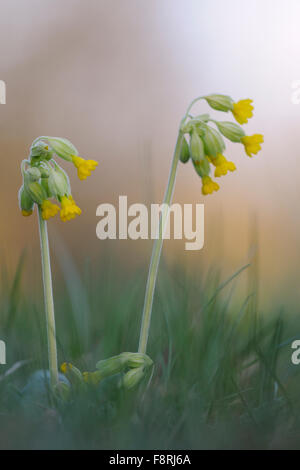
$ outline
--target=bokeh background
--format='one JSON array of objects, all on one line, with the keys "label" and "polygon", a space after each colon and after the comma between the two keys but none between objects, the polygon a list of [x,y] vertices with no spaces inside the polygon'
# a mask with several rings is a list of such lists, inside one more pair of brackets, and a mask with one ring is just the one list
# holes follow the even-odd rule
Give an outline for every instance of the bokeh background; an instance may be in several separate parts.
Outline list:
[{"label": "bokeh background", "polygon": [[[7,104],[0,106],[0,156],[1,258],[13,274],[23,249],[27,255],[27,276],[40,282],[40,266],[36,217],[23,219],[18,209],[17,194],[21,183],[20,161],[27,156],[31,141],[39,135],[65,136],[74,143],[83,157],[95,159],[100,163],[96,172],[85,182],[78,181],[74,167],[69,169],[74,197],[83,210],[81,217],[67,224],[57,219],[49,223],[55,277],[59,279],[61,254],[66,246],[80,269],[87,256],[92,262],[108,252],[129,271],[142,269],[146,274],[152,241],[101,241],[96,238],[96,207],[103,202],[117,204],[119,195],[127,195],[129,203],[140,202],[148,204],[162,200],[180,120],[189,102],[196,96],[215,92],[229,94],[236,100],[249,97],[255,101],[255,115],[246,127],[247,134],[264,133],[263,151],[251,160],[245,155],[241,146],[228,144],[226,155],[236,163],[238,171],[221,179],[221,191],[204,199],[201,193],[201,182],[191,165],[180,165],[174,201],[185,203],[205,202],[205,248],[199,252],[184,251],[184,241],[166,241],[163,253],[168,263],[179,263],[188,271],[206,269],[213,264],[221,266],[225,277],[253,259],[259,274],[260,302],[264,305],[276,302],[287,304],[299,302],[299,238],[300,232],[298,200],[300,179],[299,140],[300,106],[292,103],[292,82],[300,78],[300,39],[299,26],[300,4],[298,0],[252,0],[248,3],[237,0],[45,0],[0,0],[0,78],[7,84]],[[204,102],[198,109],[205,112]]]}]

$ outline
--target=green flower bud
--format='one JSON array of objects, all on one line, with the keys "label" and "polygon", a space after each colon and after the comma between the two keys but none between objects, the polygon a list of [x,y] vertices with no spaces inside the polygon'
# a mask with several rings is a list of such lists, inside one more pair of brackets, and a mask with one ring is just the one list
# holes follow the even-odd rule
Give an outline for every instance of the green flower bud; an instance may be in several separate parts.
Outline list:
[{"label": "green flower bud", "polygon": [[47,198],[51,198],[53,197],[51,192],[50,191],[48,183],[48,178],[41,178],[41,183],[40,183],[43,188],[45,191],[47,195]]},{"label": "green flower bud", "polygon": [[199,162],[194,162],[193,160],[194,167],[197,173],[201,178],[205,176],[209,176],[210,172],[210,165],[208,160],[207,157],[205,157]]},{"label": "green flower bud", "polygon": [[41,174],[40,170],[36,167],[31,167],[26,170],[26,177],[31,181],[37,181],[41,178]]},{"label": "green flower bud", "polygon": [[130,370],[124,374],[124,376],[122,380],[122,385],[123,385],[125,389],[129,390],[134,388],[138,386],[146,376],[144,367],[139,367]]},{"label": "green flower bud", "polygon": [[32,212],[33,208],[34,202],[30,196],[24,185],[23,184],[19,191],[19,204],[21,211],[25,211],[23,212],[28,213]]},{"label": "green flower bud", "polygon": [[72,155],[78,155],[78,151],[77,150],[69,140],[63,138],[51,137],[47,137],[47,140],[55,154],[64,159],[68,161],[72,161]]},{"label": "green flower bud", "polygon": [[38,167],[40,171],[42,179],[43,178],[48,178],[50,174],[50,169],[48,165],[47,165],[43,162],[41,162]]},{"label": "green flower bud", "polygon": [[33,201],[40,205],[41,205],[44,200],[47,199],[47,194],[44,188],[41,184],[36,181],[33,182],[29,180],[25,181],[25,187],[30,196]]},{"label": "green flower bud", "polygon": [[241,142],[241,138],[245,136],[245,133],[243,129],[238,125],[234,123],[230,122],[222,121],[224,122],[220,122],[214,121],[217,126],[220,132],[227,138],[233,142]]},{"label": "green flower bud", "polygon": [[204,99],[206,100],[210,107],[216,110],[221,111],[227,112],[233,109],[233,101],[231,97],[226,95],[216,94],[210,94],[212,95],[205,96]]},{"label": "green flower bud", "polygon": [[194,162],[200,162],[204,157],[205,156],[203,143],[197,132],[195,128],[194,128],[191,135],[190,142],[190,153],[192,158]]},{"label": "green flower bud", "polygon": [[49,151],[49,146],[44,142],[41,139],[33,144],[30,150],[30,159],[33,161],[41,159],[48,160],[49,160],[53,157],[53,153],[50,149]]},{"label": "green flower bud", "polygon": [[126,358],[122,357],[122,355],[117,355],[119,356],[114,356],[108,359],[99,361],[96,365],[96,367],[99,373],[101,373],[101,377],[103,378],[122,372],[126,365]]},{"label": "green flower bud", "polygon": [[203,138],[205,153],[207,156],[211,156],[216,157],[217,153],[222,153],[225,148],[225,145],[223,140],[220,134],[214,129],[208,126],[206,126],[205,131]]},{"label": "green flower bud", "polygon": [[183,139],[181,148],[180,159],[182,163],[187,163],[190,157],[189,145],[188,144],[184,136]]},{"label": "green flower bud", "polygon": [[58,199],[63,196],[71,193],[69,180],[67,175],[62,168],[55,164],[55,168],[51,169],[49,176],[47,180],[47,184],[49,193],[54,197]]},{"label": "green flower bud", "polygon": [[125,353],[120,354],[120,356],[123,360],[126,367],[133,368],[142,367],[140,366],[148,367],[152,366],[153,362],[150,358],[150,357],[145,354],[139,353],[123,352]]}]

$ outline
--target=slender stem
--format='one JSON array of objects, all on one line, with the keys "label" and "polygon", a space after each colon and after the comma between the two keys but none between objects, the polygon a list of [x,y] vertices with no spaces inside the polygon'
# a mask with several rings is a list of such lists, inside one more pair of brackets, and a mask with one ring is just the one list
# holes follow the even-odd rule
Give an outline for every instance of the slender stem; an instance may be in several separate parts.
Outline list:
[{"label": "slender stem", "polygon": [[51,271],[50,260],[47,226],[46,222],[42,217],[42,212],[40,206],[38,206],[38,214],[40,237],[41,252],[44,294],[47,329],[49,366],[50,374],[50,383],[52,390],[58,383],[58,375],[57,352],[56,340],[54,308]]},{"label": "slender stem", "polygon": [[163,241],[163,236],[169,214],[169,207],[172,199],[177,170],[183,138],[183,135],[180,129],[178,136],[175,149],[172,163],[170,171],[168,183],[165,194],[163,203],[163,207],[159,223],[159,236],[155,241],[153,246],[146,288],[144,304],[142,321],[140,333],[139,348],[140,353],[146,353],[148,339],[151,319],[153,300],[157,277],[158,269]]}]

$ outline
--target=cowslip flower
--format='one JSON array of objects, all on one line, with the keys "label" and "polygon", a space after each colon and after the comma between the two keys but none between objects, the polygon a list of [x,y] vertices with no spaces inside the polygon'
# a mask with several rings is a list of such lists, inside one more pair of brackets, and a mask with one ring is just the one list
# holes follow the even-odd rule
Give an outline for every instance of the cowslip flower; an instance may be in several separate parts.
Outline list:
[{"label": "cowslip flower", "polygon": [[194,100],[189,107],[187,112],[181,122],[180,128],[181,136],[181,148],[179,152],[179,159],[182,163],[186,163],[191,160],[195,170],[202,180],[203,187],[202,190],[203,195],[211,194],[219,189],[219,186],[210,179],[211,169],[211,165],[215,166],[214,173],[215,177],[223,176],[236,170],[235,164],[224,157],[225,143],[224,137],[234,143],[243,143],[247,155],[251,156],[260,150],[263,137],[260,133],[252,136],[247,136],[244,130],[239,124],[229,121],[221,121],[211,118],[209,114],[203,114],[195,116],[191,115],[191,108],[198,101],[204,99],[211,108],[217,111],[226,112],[231,112],[237,121],[241,124],[248,122],[248,119],[253,116],[253,101],[250,99],[245,99],[235,102],[230,96],[218,94],[213,94],[200,97]]},{"label": "cowslip flower", "polygon": [[204,195],[211,194],[215,191],[217,191],[220,189],[219,185],[215,182],[208,176],[204,176],[202,179],[202,194]]},{"label": "cowslip flower", "polygon": [[[219,185],[210,178],[211,162],[208,157],[215,159],[220,164],[216,166],[217,176],[235,169],[234,164],[226,161],[223,155],[225,147],[223,136],[234,142],[241,143],[245,135],[244,131],[234,123],[222,122],[218,125],[218,121],[211,118],[209,114],[193,115],[192,108],[199,100],[206,100],[207,104],[216,111],[227,112],[232,112],[239,122],[244,123],[251,117],[253,108],[250,100],[245,100],[235,103],[229,95],[212,94],[194,99],[188,107],[181,121],[166,189],[163,203],[168,207],[172,202],[177,169],[180,161],[185,164],[191,160],[194,168],[202,181],[202,194],[207,195],[219,190]],[[146,287],[140,334],[139,347],[138,351],[145,354],[147,349],[155,289],[159,264],[163,242],[163,236],[168,220],[167,210],[160,219],[159,226],[159,236],[153,246]],[[132,372],[128,371],[128,386],[134,385],[135,379],[139,377],[139,370]],[[211,123],[219,128],[217,129],[211,127]],[[251,144],[246,138],[245,144]]]},{"label": "cowslip flower", "polygon": [[82,213],[81,209],[77,206],[72,196],[70,194],[68,197],[64,196],[61,198],[61,202],[62,208],[60,214],[61,220],[65,222],[70,220],[74,218]]},{"label": "cowslip flower", "polygon": [[[40,240],[45,304],[47,330],[50,382],[51,392],[59,394],[60,398],[68,396],[69,386],[59,381],[54,307],[47,226],[46,221],[60,212],[61,220],[65,222],[74,218],[82,212],[75,202],[71,194],[71,187],[68,175],[56,162],[56,157],[60,157],[68,162],[73,162],[78,168],[80,178],[84,179],[97,167],[97,162],[90,160],[86,161],[77,156],[77,151],[71,142],[63,138],[40,136],[31,145],[29,158],[21,162],[22,184],[19,193],[19,205],[23,216],[30,216],[37,205]],[[70,383],[83,383],[83,378],[81,372],[70,364],[62,364],[62,370],[68,377]],[[51,200],[57,201],[61,206],[52,202]]]},{"label": "cowslip flower", "polygon": [[91,172],[95,170],[98,165],[98,162],[94,160],[86,160],[76,155],[72,155],[72,161],[78,171],[78,176],[80,180],[84,180],[89,176],[91,175]]},{"label": "cowslip flower", "polygon": [[212,164],[216,167],[215,169],[214,176],[216,177],[220,177],[226,175],[228,171],[232,172],[236,170],[236,166],[233,162],[229,161],[221,154],[217,154],[216,158],[211,158],[211,160]]},{"label": "cowslip flower", "polygon": [[[41,217],[45,220],[55,216],[60,210],[62,221],[70,220],[81,214],[81,210],[75,203],[71,193],[71,188],[69,178],[64,169],[59,166],[54,157],[59,157],[74,164],[78,171],[78,175],[81,180],[86,179],[96,168],[99,163],[94,160],[86,160],[78,156],[77,150],[69,140],[56,137],[43,136],[36,139],[31,146],[29,159],[23,161],[21,167],[23,179],[23,184],[19,194],[19,198],[20,208],[24,216],[28,216],[32,214],[34,206],[37,205],[41,210]],[[62,205],[61,212],[58,205],[51,203],[52,198]]]},{"label": "cowslip flower", "polygon": [[257,154],[261,149],[261,145],[264,141],[263,135],[259,134],[255,134],[251,136],[245,136],[241,138],[241,142],[243,143],[245,150],[246,154],[250,157],[252,157],[252,154]]},{"label": "cowslip flower", "polygon": [[253,115],[253,111],[254,107],[252,105],[253,100],[249,99],[244,99],[232,104],[234,105],[233,106],[232,113],[236,120],[239,124],[247,124],[249,117],[250,119]]},{"label": "cowslip flower", "polygon": [[44,220],[47,220],[56,215],[60,210],[59,206],[46,199],[43,202],[41,205],[42,211],[42,216]]}]

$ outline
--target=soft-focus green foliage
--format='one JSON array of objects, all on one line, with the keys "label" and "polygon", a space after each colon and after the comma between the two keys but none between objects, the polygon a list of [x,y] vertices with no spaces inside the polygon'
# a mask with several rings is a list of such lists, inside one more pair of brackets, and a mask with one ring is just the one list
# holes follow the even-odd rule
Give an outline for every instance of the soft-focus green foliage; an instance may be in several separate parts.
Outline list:
[{"label": "soft-focus green foliage", "polygon": [[[239,289],[241,278],[248,276],[250,267],[240,271],[227,282],[216,270],[203,278],[200,271],[189,278],[179,267],[170,271],[162,266],[154,306],[148,353],[155,363],[152,379],[135,391],[118,388],[120,380],[119,374],[72,396],[68,401],[50,402],[46,374],[36,371],[47,368],[47,351],[42,298],[26,294],[22,286],[23,269],[28,269],[26,256],[21,259],[14,279],[10,279],[3,267],[0,296],[1,322],[0,338],[7,342],[8,364],[0,368],[0,448],[88,448],[123,449],[154,448],[158,449],[193,448],[297,448],[300,368],[290,362],[292,337],[300,337],[300,324],[274,306],[273,312],[257,312],[254,292],[239,302],[231,299],[234,288]],[[94,370],[96,362],[126,351],[136,352],[146,273],[136,273],[130,278],[108,254],[93,266],[87,262],[83,277],[76,272],[71,257],[61,260],[62,273],[67,282],[54,281],[57,294],[56,308],[59,362],[69,361],[82,370]]]}]

